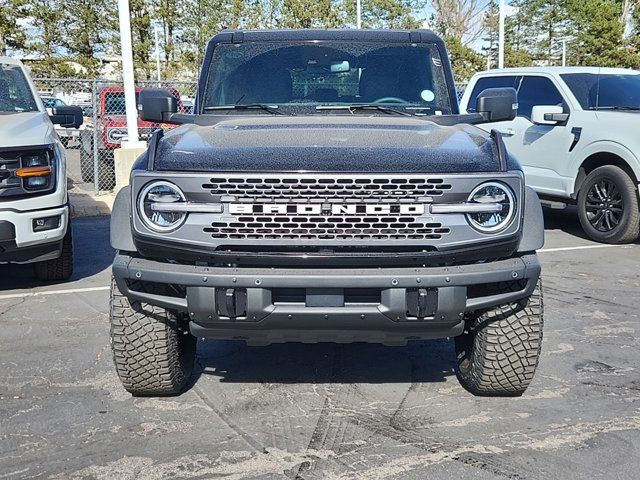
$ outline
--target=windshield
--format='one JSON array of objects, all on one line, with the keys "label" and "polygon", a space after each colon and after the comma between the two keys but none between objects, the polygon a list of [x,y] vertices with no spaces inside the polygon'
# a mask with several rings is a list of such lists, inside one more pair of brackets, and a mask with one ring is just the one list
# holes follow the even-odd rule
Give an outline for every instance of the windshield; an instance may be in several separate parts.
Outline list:
[{"label": "windshield", "polygon": [[282,113],[315,112],[317,106],[379,105],[410,112],[431,115],[452,114],[442,63],[437,48],[427,44],[386,44],[378,42],[351,42],[324,41],[295,43],[269,42],[248,42],[237,44],[219,44],[214,51],[204,101],[204,110],[222,106],[264,104],[277,107]]},{"label": "windshield", "polygon": [[640,109],[640,74],[605,74],[601,75],[582,73],[565,74],[561,76],[582,107],[589,110],[622,108],[635,109]]},{"label": "windshield", "polygon": [[[105,114],[110,115],[124,115],[126,111],[125,95],[123,91],[119,91],[117,92],[107,92],[105,96]],[[136,91],[135,98],[136,106],[138,103],[139,93]]]},{"label": "windshield", "polygon": [[7,113],[28,112],[37,111],[38,107],[35,101],[28,82],[20,66],[8,64],[0,63],[0,112]]}]

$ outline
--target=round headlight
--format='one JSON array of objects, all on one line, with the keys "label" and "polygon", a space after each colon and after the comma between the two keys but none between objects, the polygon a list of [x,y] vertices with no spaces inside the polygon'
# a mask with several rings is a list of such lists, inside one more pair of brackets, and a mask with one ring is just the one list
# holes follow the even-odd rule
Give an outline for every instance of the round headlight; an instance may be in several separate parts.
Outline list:
[{"label": "round headlight", "polygon": [[148,184],[139,195],[138,208],[141,218],[147,227],[158,232],[168,232],[177,229],[184,221],[186,217],[186,213],[182,212],[166,211],[169,204],[185,202],[185,197],[182,191],[175,185],[169,182],[163,181],[159,181]]},{"label": "round headlight", "polygon": [[469,197],[468,202],[478,204],[489,204],[502,206],[500,210],[483,213],[475,213],[467,215],[469,221],[473,227],[482,232],[487,233],[493,233],[504,229],[509,226],[514,216],[516,206],[515,199],[511,189],[507,185],[496,182],[489,182],[480,185],[474,189]]}]

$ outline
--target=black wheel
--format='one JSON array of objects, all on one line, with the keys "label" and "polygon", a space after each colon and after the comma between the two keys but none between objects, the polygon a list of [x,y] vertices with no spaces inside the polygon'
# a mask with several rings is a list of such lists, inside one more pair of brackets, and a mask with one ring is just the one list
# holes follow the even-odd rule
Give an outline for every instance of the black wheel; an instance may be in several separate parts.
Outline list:
[{"label": "black wheel", "polygon": [[478,314],[468,319],[465,333],[455,339],[455,343],[458,362],[457,376],[462,386],[474,395],[489,396],[517,396],[522,395],[533,379],[540,355],[543,332],[543,299],[540,281],[530,297],[515,303],[501,306]]},{"label": "black wheel", "polygon": [[125,389],[135,396],[159,396],[179,394],[185,387],[192,373],[195,357],[197,339],[188,332],[186,321],[182,316],[158,307],[130,300],[120,292],[112,278],[110,307],[111,341],[113,357],[117,373]]},{"label": "black wheel", "polygon": [[69,279],[73,272],[73,247],[71,222],[69,222],[66,233],[63,239],[61,255],[57,259],[40,262],[34,264],[35,274],[38,279],[44,281],[63,281]]},{"label": "black wheel", "polygon": [[625,171],[616,166],[608,165],[596,169],[587,176],[578,194],[578,211],[581,224],[586,234],[591,238],[599,242],[615,244],[621,244],[633,242],[638,238],[640,231],[640,214],[636,186],[633,181]]},{"label": "black wheel", "polygon": [[90,183],[94,182],[94,170],[92,150],[90,144],[88,151],[85,142],[81,141],[79,146],[80,152],[80,161],[81,177],[83,182]]},{"label": "black wheel", "polygon": [[116,183],[115,174],[114,150],[103,150],[99,152],[99,161],[98,170],[99,180],[98,189],[106,191],[114,189]]}]

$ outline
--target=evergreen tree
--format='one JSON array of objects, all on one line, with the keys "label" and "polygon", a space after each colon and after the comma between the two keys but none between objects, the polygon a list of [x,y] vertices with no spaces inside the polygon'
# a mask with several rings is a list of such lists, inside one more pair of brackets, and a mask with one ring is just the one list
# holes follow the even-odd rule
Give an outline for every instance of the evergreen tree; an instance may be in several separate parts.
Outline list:
[{"label": "evergreen tree", "polygon": [[82,66],[84,70],[78,74],[90,78],[99,77],[101,64],[99,57],[104,54],[116,35],[117,23],[116,25],[117,12],[109,0],[65,0],[63,20],[65,28],[59,32],[61,43],[67,51],[70,58]]},{"label": "evergreen tree", "polygon": [[26,5],[26,0],[0,0],[0,55],[6,55],[11,51],[21,51],[26,49],[27,43],[27,36],[25,30],[19,23],[25,20],[28,13],[28,9]]},{"label": "evergreen tree", "polygon": [[491,0],[488,5],[484,15],[484,23],[485,37],[483,38],[485,45],[482,49],[487,59],[487,65],[491,68],[496,68],[498,64],[499,34],[499,8],[497,0]]}]

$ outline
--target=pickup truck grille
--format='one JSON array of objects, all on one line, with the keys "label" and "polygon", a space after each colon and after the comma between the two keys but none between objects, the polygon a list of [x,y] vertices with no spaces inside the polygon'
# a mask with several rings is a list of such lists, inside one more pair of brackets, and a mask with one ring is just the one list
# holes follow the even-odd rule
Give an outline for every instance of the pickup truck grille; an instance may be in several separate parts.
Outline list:
[{"label": "pickup truck grille", "polygon": [[[308,173],[299,176],[283,175],[282,178],[245,176],[215,177],[201,187],[210,193],[214,199],[228,205],[239,204],[251,208],[251,212],[227,216],[206,226],[203,231],[215,239],[287,240],[300,239],[343,240],[438,240],[450,233],[450,229],[425,217],[423,213],[407,213],[401,205],[421,205],[428,202],[450,190],[452,186],[440,178],[396,177],[384,178],[337,175],[331,178],[316,178]],[[287,205],[286,209],[271,213],[265,211],[264,205]],[[297,205],[315,205],[315,211],[310,214],[297,211]],[[377,212],[365,210],[367,205],[384,205],[385,211]],[[331,207],[337,204],[343,206],[345,211],[336,211]]]},{"label": "pickup truck grille", "polygon": [[0,190],[15,188],[20,188],[21,182],[19,178],[15,177],[14,172],[21,167],[19,153],[2,152],[4,153],[0,153]]}]

